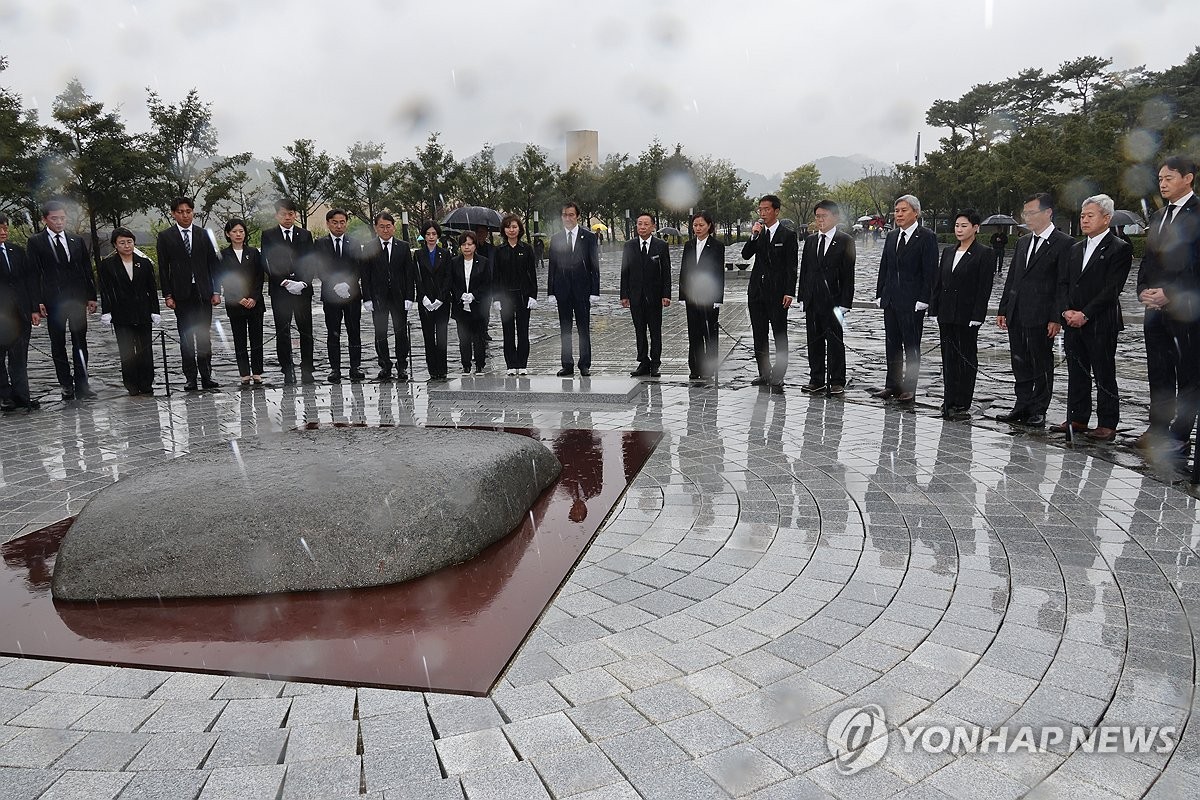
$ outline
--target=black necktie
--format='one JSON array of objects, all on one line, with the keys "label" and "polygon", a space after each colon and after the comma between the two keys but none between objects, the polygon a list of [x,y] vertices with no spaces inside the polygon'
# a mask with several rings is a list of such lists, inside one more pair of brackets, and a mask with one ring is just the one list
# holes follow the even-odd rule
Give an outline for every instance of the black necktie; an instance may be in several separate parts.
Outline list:
[{"label": "black necktie", "polygon": [[649,253],[648,252],[648,242],[643,239],[642,246],[642,252],[643,258],[648,258]]},{"label": "black necktie", "polygon": [[383,252],[385,263],[390,263],[390,240],[388,241],[382,242]]},{"label": "black necktie", "polygon": [[335,258],[340,259],[342,254],[341,245],[341,241],[340,237],[334,239]]},{"label": "black necktie", "polygon": [[1160,228],[1160,232],[1171,225],[1177,206],[1172,204],[1167,207],[1167,211],[1162,224]]},{"label": "black necktie", "polygon": [[823,259],[825,254],[826,246],[826,235],[823,233],[821,233],[819,239],[818,255],[818,259]]},{"label": "black necktie", "polygon": [[907,239],[907,235],[906,231],[901,231],[900,237],[898,243],[896,251],[897,257],[901,254],[906,245]]},{"label": "black necktie", "polygon": [[59,263],[64,265],[69,262],[69,257],[63,242],[63,235],[60,233],[54,237],[54,247]]},{"label": "black necktie", "polygon": [[1027,260],[1026,267],[1028,269],[1034,258],[1040,243],[1040,237],[1034,234],[1030,249],[1029,256]]},{"label": "black necktie", "polygon": [[190,228],[188,229],[181,229],[185,249],[189,257],[192,253],[192,245],[190,237]]},{"label": "black necktie", "polygon": [[290,244],[292,240],[291,235],[291,229],[284,229],[285,242]]}]

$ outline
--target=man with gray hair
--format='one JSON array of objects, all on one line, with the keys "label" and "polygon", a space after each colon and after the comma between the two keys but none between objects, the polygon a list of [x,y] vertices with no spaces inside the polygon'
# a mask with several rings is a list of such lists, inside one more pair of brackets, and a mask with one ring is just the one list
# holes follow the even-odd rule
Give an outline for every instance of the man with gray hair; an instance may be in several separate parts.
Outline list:
[{"label": "man with gray hair", "polygon": [[[1117,341],[1123,322],[1119,299],[1132,265],[1132,246],[1109,231],[1114,209],[1113,199],[1103,193],[1087,198],[1082,204],[1080,218],[1081,229],[1087,238],[1072,245],[1065,273],[1060,275],[1058,296],[1063,307],[1064,339],[1068,369],[1068,420],[1050,429],[1071,436],[1079,432],[1096,441],[1114,441],[1119,420],[1119,395],[1115,365]],[[1097,428],[1088,429],[1092,408],[1092,380],[1096,386]]]},{"label": "man with gray hair", "polygon": [[932,231],[919,225],[920,201],[912,195],[904,195],[896,200],[894,206],[895,227],[888,235],[884,244],[877,283],[876,304],[884,310],[885,340],[887,372],[885,387],[873,395],[878,398],[908,403],[914,400],[919,375],[920,349],[924,318],[930,299],[939,257],[936,237]]}]

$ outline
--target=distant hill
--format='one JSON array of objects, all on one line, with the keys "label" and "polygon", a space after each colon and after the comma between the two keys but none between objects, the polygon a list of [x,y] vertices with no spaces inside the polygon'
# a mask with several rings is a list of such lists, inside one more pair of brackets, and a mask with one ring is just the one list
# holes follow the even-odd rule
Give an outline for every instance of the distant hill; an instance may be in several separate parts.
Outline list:
[{"label": "distant hill", "polygon": [[863,168],[865,167],[880,171],[889,170],[893,165],[878,160],[862,154],[855,154],[848,156],[829,156],[817,159],[813,162],[822,176],[822,181],[828,186],[833,186],[840,183],[851,182],[864,177]]}]

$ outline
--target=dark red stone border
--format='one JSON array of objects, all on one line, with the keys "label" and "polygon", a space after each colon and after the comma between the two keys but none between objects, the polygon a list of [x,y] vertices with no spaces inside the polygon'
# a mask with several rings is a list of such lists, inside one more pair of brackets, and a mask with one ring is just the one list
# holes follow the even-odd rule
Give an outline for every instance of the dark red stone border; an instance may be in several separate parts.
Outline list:
[{"label": "dark red stone border", "polygon": [[548,430],[496,427],[544,441],[564,465],[561,477],[541,495],[522,526],[472,560],[402,584],[364,589],[278,594],[252,597],[87,603],[55,602],[49,593],[56,550],[72,520],[65,520],[0,546],[4,566],[0,576],[0,653],[68,661],[255,676],[280,679],[486,695],[661,438],[661,433],[636,431]]}]

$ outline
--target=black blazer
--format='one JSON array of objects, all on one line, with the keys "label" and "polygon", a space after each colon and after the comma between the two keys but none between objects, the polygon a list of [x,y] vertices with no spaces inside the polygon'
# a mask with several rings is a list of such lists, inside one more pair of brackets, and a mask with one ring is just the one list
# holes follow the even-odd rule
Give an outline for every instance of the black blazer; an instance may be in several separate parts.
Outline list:
[{"label": "black blazer", "polygon": [[1006,317],[1008,326],[1041,327],[1051,323],[1062,324],[1061,312],[1063,308],[1058,298],[1059,283],[1067,268],[1067,262],[1074,239],[1055,228],[1049,237],[1039,247],[1031,263],[1026,264],[1033,237],[1029,235],[1020,238],[1016,244],[998,309],[998,315]]},{"label": "black blazer", "polygon": [[440,246],[435,248],[433,261],[431,265],[428,247],[422,242],[413,252],[413,261],[416,272],[416,299],[420,301],[427,297],[432,301],[440,300],[448,306],[451,305],[451,295],[449,265],[452,259],[448,252]]},{"label": "black blazer", "polygon": [[[321,302],[339,305],[359,304],[362,299],[361,282],[361,260],[357,257],[360,252],[360,247],[343,234],[341,238],[341,257],[336,256],[332,236],[321,237],[314,242],[313,259],[317,276],[321,282]],[[342,298],[334,291],[334,287],[341,283],[346,283],[349,290],[349,298]]]},{"label": "black blazer", "polygon": [[574,249],[568,250],[565,230],[555,233],[550,242],[547,294],[555,296],[559,302],[570,299],[581,301],[600,294],[599,246],[595,234],[581,226],[576,229],[577,233]]},{"label": "black blazer", "polygon": [[196,296],[207,302],[212,295],[217,293],[217,278],[220,267],[220,257],[216,246],[205,229],[193,224],[191,228],[192,250],[190,257],[177,224],[159,232],[156,240],[161,290],[164,298],[179,298]]},{"label": "black blazer", "polygon": [[263,231],[261,239],[261,251],[264,259],[269,285],[269,292],[273,297],[281,293],[290,295],[282,285],[283,280],[301,281],[307,285],[297,298],[311,298],[313,294],[312,282],[318,276],[313,257],[314,242],[311,232],[297,226],[293,226],[290,244],[285,241],[281,228],[276,225]]},{"label": "black blazer", "polygon": [[1149,222],[1145,251],[1137,275],[1137,293],[1152,288],[1162,288],[1168,299],[1165,311],[1168,315],[1181,321],[1190,322],[1200,318],[1200,199],[1194,194],[1179,210],[1166,230],[1159,231],[1167,208],[1161,209],[1154,214]]},{"label": "black blazer", "polygon": [[1087,244],[1086,239],[1075,243],[1070,250],[1067,268],[1060,281],[1061,312],[1068,310],[1082,311],[1088,320],[1079,331],[1123,330],[1123,319],[1119,301],[1132,265],[1132,245],[1109,232],[1101,239],[1085,269],[1083,262]]},{"label": "black blazer", "polygon": [[640,237],[636,236],[625,243],[623,250],[620,272],[620,299],[636,303],[643,302],[661,304],[661,298],[671,298],[671,272],[669,250],[667,243],[662,239],[655,236],[650,236],[647,255],[643,256],[641,249],[642,241]]},{"label": "black blazer", "polygon": [[[530,299],[537,299],[538,287],[535,255],[532,247],[527,242],[519,242],[515,248],[511,246],[506,241],[493,248],[489,259],[492,265],[493,292],[497,295],[504,293],[518,294]],[[418,251],[418,255],[423,254],[423,248]]]},{"label": "black blazer", "polygon": [[931,295],[938,264],[938,246],[936,236],[932,231],[918,224],[907,241],[898,259],[896,251],[901,231],[893,228],[884,241],[875,296],[881,299],[881,308],[893,306],[906,312],[912,312],[917,302],[930,303]]},{"label": "black blazer", "polygon": [[780,223],[773,239],[769,241],[765,230],[758,237],[746,242],[742,250],[742,259],[755,258],[747,293],[748,301],[766,302],[772,304],[781,304],[784,296],[796,296],[798,272],[799,241],[796,233]]},{"label": "black blazer", "polygon": [[398,305],[414,299],[416,275],[411,250],[407,242],[393,238],[390,247],[390,260],[385,260],[379,238],[374,236],[361,248],[361,283],[363,300]]},{"label": "black blazer", "polygon": [[112,325],[147,327],[152,324],[151,315],[160,312],[152,261],[133,253],[133,276],[131,280],[118,253],[114,252],[102,260],[99,266],[99,281],[103,313],[112,314]]},{"label": "black blazer", "polygon": [[850,308],[853,304],[856,251],[853,238],[844,232],[835,230],[831,236],[827,235],[824,257],[818,258],[820,233],[813,233],[806,237],[800,264],[798,299],[805,303],[806,311],[811,304],[822,309],[830,309],[835,306]]},{"label": "black blazer", "polygon": [[712,304],[724,303],[725,257],[725,245],[710,234],[706,239],[698,261],[695,254],[697,243],[693,237],[685,243],[681,260],[679,280],[679,299],[684,302],[710,308]]},{"label": "black blazer", "polygon": [[940,266],[936,274],[930,304],[929,315],[938,317],[939,323],[966,325],[973,321],[982,323],[986,318],[988,303],[993,285],[995,270],[995,253],[977,238],[964,253],[954,268],[954,259],[958,244],[948,245],[942,250]]},{"label": "black blazer", "polygon": [[32,326],[31,315],[39,311],[40,282],[38,274],[22,249],[9,241],[3,245],[8,257],[8,265],[0,255],[0,347],[7,347],[30,333]]},{"label": "black blazer", "polygon": [[[473,261],[469,283],[465,276],[465,261],[461,254],[453,257],[448,264],[449,281],[452,303],[452,316],[456,319],[466,320],[472,318],[481,322],[488,318],[491,286],[491,270],[487,259],[476,255]],[[460,297],[465,293],[472,293],[475,298],[468,313],[465,309]]]},{"label": "black blazer", "polygon": [[80,303],[97,300],[96,288],[88,249],[83,239],[64,231],[69,262],[60,265],[51,242],[48,229],[34,235],[27,241],[28,259],[37,271],[40,283],[39,302],[49,307],[62,302],[73,302]]},{"label": "black blazer", "polygon": [[[220,284],[221,292],[224,296],[226,312],[231,317],[246,316],[265,313],[263,287],[266,277],[264,260],[260,251],[253,247],[246,245],[243,250],[243,256],[240,263],[230,246],[221,252]],[[239,304],[244,298],[252,298],[255,302],[254,308],[247,309]]]}]

